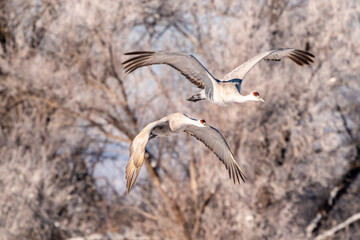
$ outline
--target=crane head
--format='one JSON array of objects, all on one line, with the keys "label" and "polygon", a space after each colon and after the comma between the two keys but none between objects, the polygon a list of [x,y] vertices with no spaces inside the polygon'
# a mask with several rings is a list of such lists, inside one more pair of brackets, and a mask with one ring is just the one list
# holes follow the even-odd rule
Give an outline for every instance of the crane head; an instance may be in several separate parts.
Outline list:
[{"label": "crane head", "polygon": [[250,93],[250,95],[252,98],[252,100],[257,101],[265,102],[260,96],[260,94],[256,91],[254,91]]}]

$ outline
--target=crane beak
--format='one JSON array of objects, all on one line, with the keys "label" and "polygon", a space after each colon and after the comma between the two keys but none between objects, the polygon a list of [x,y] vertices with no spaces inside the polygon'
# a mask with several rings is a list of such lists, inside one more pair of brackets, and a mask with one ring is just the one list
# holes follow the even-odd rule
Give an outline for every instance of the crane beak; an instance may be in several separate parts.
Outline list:
[{"label": "crane beak", "polygon": [[258,101],[260,101],[264,103],[265,103],[265,100],[259,97],[258,96]]}]

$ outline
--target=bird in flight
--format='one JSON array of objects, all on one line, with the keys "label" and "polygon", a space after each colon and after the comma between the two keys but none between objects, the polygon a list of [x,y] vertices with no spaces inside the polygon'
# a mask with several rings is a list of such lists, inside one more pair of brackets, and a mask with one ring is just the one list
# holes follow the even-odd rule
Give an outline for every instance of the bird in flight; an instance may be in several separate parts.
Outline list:
[{"label": "bird in flight", "polygon": [[163,51],[137,51],[125,53],[125,55],[133,56],[122,63],[127,73],[131,73],[138,68],[145,66],[159,64],[166,64],[176,69],[192,83],[203,90],[187,99],[194,102],[206,99],[216,104],[224,106],[230,103],[236,102],[259,101],[264,102],[257,91],[253,91],[247,95],[241,95],[241,84],[246,75],[251,69],[256,64],[263,59],[273,61],[280,61],[283,57],[287,57],[299,65],[308,65],[313,62],[314,55],[306,51],[290,48],[278,48],[280,49],[271,50],[257,55],[239,66],[219,80],[212,75],[193,55],[188,54]]},{"label": "bird in flight", "polygon": [[159,120],[152,122],[145,126],[141,132],[136,136],[130,146],[130,156],[125,170],[125,174],[127,182],[127,194],[130,191],[137,179],[144,160],[146,146],[149,140],[156,137],[162,137],[174,135],[178,133],[185,132],[194,137],[205,144],[209,149],[213,151],[218,158],[222,161],[228,171],[230,178],[239,183],[240,183],[240,179],[245,182],[246,177],[234,157],[225,139],[219,131],[206,123],[204,119],[199,120],[191,118],[181,113],[173,113]]}]

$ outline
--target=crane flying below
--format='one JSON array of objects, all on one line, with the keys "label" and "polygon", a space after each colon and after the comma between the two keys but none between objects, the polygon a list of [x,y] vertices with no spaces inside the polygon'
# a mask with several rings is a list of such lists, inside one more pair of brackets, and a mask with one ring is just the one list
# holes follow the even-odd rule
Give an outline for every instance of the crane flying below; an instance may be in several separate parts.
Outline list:
[{"label": "crane flying below", "polygon": [[209,149],[213,151],[218,158],[223,162],[228,172],[231,179],[240,183],[240,179],[245,182],[246,177],[234,157],[225,139],[219,131],[206,123],[203,119],[199,120],[191,118],[181,113],[173,113],[157,121],[152,122],[145,126],[143,130],[136,136],[130,146],[130,156],[125,171],[127,182],[127,194],[133,186],[138,176],[144,160],[145,148],[149,140],[156,137],[162,137],[174,135],[178,133],[185,132],[194,137],[205,144]]},{"label": "crane flying below", "polygon": [[306,51],[290,48],[281,48],[264,52],[254,57],[242,64],[226,75],[220,80],[213,77],[209,71],[192,55],[187,54],[162,51],[138,51],[125,53],[125,55],[131,55],[133,57],[123,62],[124,67],[127,73],[131,73],[138,68],[145,66],[159,64],[166,64],[176,69],[192,83],[203,90],[187,99],[194,102],[206,99],[218,105],[226,105],[230,103],[236,102],[259,101],[264,102],[257,91],[253,91],[247,95],[241,95],[241,84],[246,75],[251,69],[255,65],[262,60],[279,61],[284,57],[288,57],[297,64],[301,66],[308,65],[313,62],[314,55]]}]

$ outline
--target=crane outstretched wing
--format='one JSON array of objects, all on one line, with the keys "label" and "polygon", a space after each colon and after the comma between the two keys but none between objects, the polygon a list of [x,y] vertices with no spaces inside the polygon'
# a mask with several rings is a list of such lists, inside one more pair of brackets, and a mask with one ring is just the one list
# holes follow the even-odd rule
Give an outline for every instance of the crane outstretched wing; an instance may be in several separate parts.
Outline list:
[{"label": "crane outstretched wing", "polygon": [[223,77],[222,81],[228,81],[234,79],[244,79],[246,75],[252,68],[256,64],[263,59],[273,61],[280,61],[284,57],[288,57],[297,64],[301,66],[304,65],[308,65],[313,62],[314,55],[306,51],[290,48],[278,48],[280,49],[271,50],[257,55],[246,62],[242,64],[232,71]]},{"label": "crane outstretched wing", "polygon": [[127,73],[130,73],[138,68],[145,66],[159,64],[165,64],[171,66],[177,70],[188,79],[188,80],[199,88],[212,87],[213,83],[215,80],[205,67],[192,55],[181,53],[177,53],[162,51],[137,51],[125,53],[125,55],[129,55],[133,56],[133,57],[123,62],[124,67]]},{"label": "crane outstretched wing", "polygon": [[156,133],[168,130],[168,126],[169,122],[168,122],[166,117],[156,121],[152,122],[145,126],[143,130],[135,137],[131,144],[129,148],[130,152],[130,156],[125,169],[125,176],[127,181],[126,185],[127,189],[127,194],[135,183],[139,175],[144,159],[146,146],[149,140],[157,136]]},{"label": "crane outstretched wing", "polygon": [[226,141],[220,132],[216,129],[211,126],[207,125],[206,127],[201,127],[190,125],[185,129],[185,132],[193,136],[197,139],[204,143],[209,149],[213,151],[218,158],[223,162],[227,170],[228,170],[229,176],[235,183],[236,179],[240,184],[240,178],[245,182],[246,177],[245,175],[236,161]]}]

